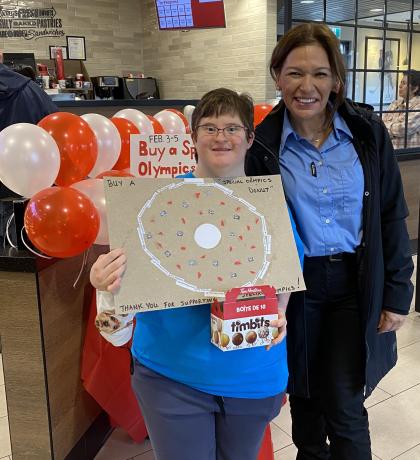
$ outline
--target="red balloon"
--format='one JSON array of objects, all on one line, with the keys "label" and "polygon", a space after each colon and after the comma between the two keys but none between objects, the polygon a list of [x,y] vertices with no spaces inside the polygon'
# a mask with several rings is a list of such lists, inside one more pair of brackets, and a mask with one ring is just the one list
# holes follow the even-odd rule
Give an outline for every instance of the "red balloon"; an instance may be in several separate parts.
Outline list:
[{"label": "red balloon", "polygon": [[156,134],[164,134],[164,129],[157,119],[156,121],[156,119],[153,116],[149,115],[147,115],[147,117],[151,122],[153,126],[154,132]]},{"label": "red balloon", "polygon": [[122,170],[110,170],[100,173],[97,177],[96,175],[96,179],[101,179],[106,176],[117,177],[134,177],[136,176],[132,175],[128,169],[124,169]]},{"label": "red balloon", "polygon": [[127,119],[123,118],[114,117],[109,120],[116,126],[118,130],[121,138],[121,149],[119,157],[117,161],[113,167],[113,170],[118,170],[130,167],[130,134],[140,134],[139,130],[134,123]]},{"label": "red balloon", "polygon": [[187,119],[184,115],[183,113],[176,109],[170,108],[169,109],[165,109],[167,110],[177,114],[181,119],[183,122],[186,129],[186,133],[189,134],[191,134],[191,130]]},{"label": "red balloon", "polygon": [[27,234],[34,246],[49,256],[62,258],[74,256],[81,253],[91,246],[95,240],[99,230],[100,221],[98,213],[93,203],[87,196],[75,189],[64,187],[52,187],[43,190],[34,195],[29,202],[25,211],[24,224]]},{"label": "red balloon", "polygon": [[37,125],[46,130],[55,140],[59,148],[61,160],[59,172],[55,182],[55,184],[63,186],[68,186],[85,178],[94,166],[98,155],[98,148],[95,134],[86,121],[74,114],[63,112],[57,112],[44,117]]},{"label": "red balloon", "polygon": [[271,105],[265,104],[257,104],[255,105],[254,106],[254,127],[261,123],[268,113],[270,113],[273,108]]}]

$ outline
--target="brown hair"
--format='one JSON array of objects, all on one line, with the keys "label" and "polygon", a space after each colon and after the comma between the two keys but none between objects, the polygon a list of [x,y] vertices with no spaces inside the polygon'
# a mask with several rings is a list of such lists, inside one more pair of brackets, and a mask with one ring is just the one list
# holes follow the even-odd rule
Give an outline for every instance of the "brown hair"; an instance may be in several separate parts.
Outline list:
[{"label": "brown hair", "polygon": [[332,117],[337,109],[343,102],[345,98],[345,92],[346,72],[343,60],[339,48],[339,41],[327,25],[319,23],[303,23],[289,30],[279,41],[273,51],[270,64],[270,71],[272,78],[276,81],[286,59],[292,50],[301,46],[314,45],[319,45],[326,51],[333,76],[339,84],[338,91],[334,100],[331,115],[328,120],[328,125],[332,122]]},{"label": "brown hair", "polygon": [[420,95],[420,71],[415,70],[411,69],[403,72],[403,75],[408,77],[407,78],[410,86],[410,89],[417,87],[417,89],[414,93],[415,97]]},{"label": "brown hair", "polygon": [[241,94],[237,94],[236,92],[226,88],[220,88],[207,92],[198,103],[192,115],[191,127],[193,139],[196,139],[198,125],[202,118],[214,116],[218,116],[227,114],[234,115],[238,115],[246,129],[246,134],[248,141],[254,131],[254,112],[253,101],[251,97],[245,93]]}]

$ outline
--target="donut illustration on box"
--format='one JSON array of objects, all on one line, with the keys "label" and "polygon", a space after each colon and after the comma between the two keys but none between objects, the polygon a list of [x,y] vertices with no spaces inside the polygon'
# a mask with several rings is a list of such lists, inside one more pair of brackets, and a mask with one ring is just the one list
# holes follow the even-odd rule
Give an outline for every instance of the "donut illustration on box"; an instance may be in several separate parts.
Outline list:
[{"label": "donut illustration on box", "polygon": [[223,303],[215,299],[211,307],[211,343],[223,351],[230,351],[269,345],[279,330],[270,326],[270,321],[278,319],[278,310],[276,292],[275,288],[271,286],[253,286],[255,287],[234,288],[226,293],[226,299]]},{"label": "donut illustration on box", "polygon": [[236,286],[252,286],[261,282],[270,264],[271,244],[271,236],[267,230],[266,219],[256,208],[227,187],[216,182],[206,182],[201,179],[188,179],[176,183],[172,183],[157,190],[144,205],[138,215],[138,234],[141,246],[150,259],[151,263],[180,287],[208,296],[223,296],[232,284]]}]

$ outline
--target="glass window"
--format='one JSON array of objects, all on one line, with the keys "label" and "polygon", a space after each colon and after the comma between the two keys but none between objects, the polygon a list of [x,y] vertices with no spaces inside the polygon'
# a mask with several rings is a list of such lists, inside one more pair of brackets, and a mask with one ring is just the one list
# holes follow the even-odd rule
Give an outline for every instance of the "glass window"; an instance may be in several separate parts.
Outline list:
[{"label": "glass window", "polygon": [[354,24],[356,15],[356,7],[355,0],[342,1],[330,0],[326,0],[326,17],[325,21],[332,23],[341,23]]},{"label": "glass window", "polygon": [[412,28],[411,1],[406,2],[402,3],[401,0],[387,0],[387,8],[386,21],[388,29],[394,29],[409,30]]},{"label": "glass window", "polygon": [[[415,147],[420,147],[420,104],[414,108],[407,103],[397,106],[398,101],[402,100],[399,86],[405,72],[412,69],[420,71],[420,0],[414,0],[414,8],[411,12],[411,0],[370,0],[369,2],[352,0],[286,0],[290,6],[294,25],[310,21],[323,21],[331,28],[340,41],[340,48],[347,70],[346,95],[355,101],[369,104],[385,119],[394,119],[392,140],[397,150]],[[282,35],[284,30],[281,11],[279,11],[277,34]],[[412,135],[412,120],[417,117],[419,128],[418,134]],[[390,106],[399,110],[390,111]],[[398,117],[398,124],[394,124]]]},{"label": "glass window", "polygon": [[324,21],[324,0],[292,0],[292,17],[293,21],[306,21],[304,22],[313,21]]},{"label": "glass window", "polygon": [[384,0],[370,0],[369,2],[359,1],[358,4],[358,9],[357,13],[358,23],[359,26],[378,27],[383,27],[384,14],[385,8],[385,4]]}]

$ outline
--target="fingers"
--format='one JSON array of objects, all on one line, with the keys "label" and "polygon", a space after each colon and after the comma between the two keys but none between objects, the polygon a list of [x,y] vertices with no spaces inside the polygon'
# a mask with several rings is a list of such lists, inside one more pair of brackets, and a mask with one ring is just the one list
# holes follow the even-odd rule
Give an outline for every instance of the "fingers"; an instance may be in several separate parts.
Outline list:
[{"label": "fingers", "polygon": [[270,322],[270,326],[278,329],[278,334],[275,339],[272,340],[270,345],[267,345],[266,348],[267,351],[271,349],[272,347],[277,345],[284,340],[285,337],[287,333],[287,324],[286,317],[283,315],[279,315],[279,319]]},{"label": "fingers", "polygon": [[122,248],[118,248],[113,250],[106,254],[100,255],[91,268],[90,277],[91,284],[98,290],[107,290],[111,292],[115,291],[115,289],[119,288],[119,283],[126,267],[127,258]]},{"label": "fingers", "polygon": [[384,333],[393,331],[397,331],[403,324],[405,322],[406,316],[398,314],[387,311],[382,311],[377,330],[378,333]]}]

